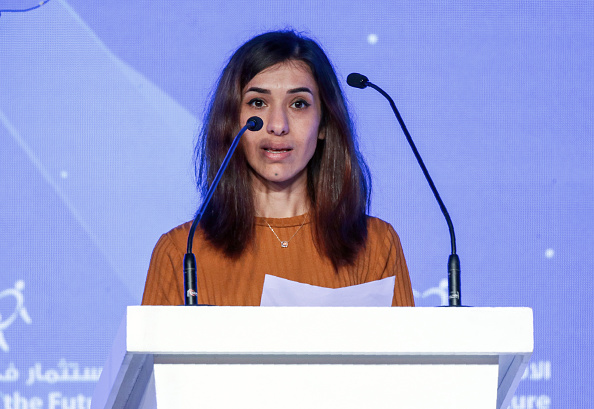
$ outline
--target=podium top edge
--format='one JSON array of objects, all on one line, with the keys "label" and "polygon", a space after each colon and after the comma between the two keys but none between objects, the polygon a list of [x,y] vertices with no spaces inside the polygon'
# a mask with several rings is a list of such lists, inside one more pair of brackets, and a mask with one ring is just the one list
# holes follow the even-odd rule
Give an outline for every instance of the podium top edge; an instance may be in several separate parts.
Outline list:
[{"label": "podium top edge", "polygon": [[183,308],[179,306],[129,306],[127,317],[126,350],[131,351],[182,353],[218,353],[223,351],[234,354],[253,353],[330,353],[347,354],[351,352],[366,354],[404,353],[472,354],[492,351],[498,354],[530,354],[533,350],[533,316],[531,308],[521,307],[439,308],[435,307],[270,307],[221,307]]}]

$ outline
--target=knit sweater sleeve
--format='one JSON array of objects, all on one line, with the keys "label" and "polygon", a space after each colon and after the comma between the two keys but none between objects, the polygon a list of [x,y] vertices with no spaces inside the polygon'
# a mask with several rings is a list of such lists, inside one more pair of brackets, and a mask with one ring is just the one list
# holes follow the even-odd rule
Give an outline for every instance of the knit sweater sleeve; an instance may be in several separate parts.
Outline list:
[{"label": "knit sweater sleeve", "polygon": [[182,276],[184,251],[177,246],[168,234],[163,234],[157,243],[153,251],[149,268],[147,275],[142,302],[143,305],[179,305],[183,304],[183,289],[180,284],[180,279],[176,275]]},{"label": "knit sweater sleeve", "polygon": [[384,275],[387,276],[395,275],[395,280],[394,295],[392,302],[392,306],[414,306],[414,300],[410,278],[403,251],[399,236],[390,224],[386,236],[386,240],[389,244],[390,248],[384,270]]}]

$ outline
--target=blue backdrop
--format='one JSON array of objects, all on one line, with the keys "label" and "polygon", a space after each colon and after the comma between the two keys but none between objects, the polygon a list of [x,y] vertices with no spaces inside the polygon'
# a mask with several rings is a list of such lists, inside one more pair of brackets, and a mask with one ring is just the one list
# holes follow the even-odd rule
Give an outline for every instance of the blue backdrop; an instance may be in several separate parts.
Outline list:
[{"label": "blue backdrop", "polygon": [[[590,408],[594,400],[592,370],[594,266],[594,3],[587,1],[399,1],[331,1],[177,1],[53,0],[30,12],[0,14],[0,408],[85,408],[126,306],[140,303],[150,253],[160,234],[191,218],[199,201],[193,185],[192,146],[209,93],[231,52],[251,36],[267,30],[292,27],[319,39],[331,58],[342,81],[352,71],[363,73],[393,96],[449,210],[455,224],[462,267],[464,304],[476,306],[529,306],[535,310],[535,352],[511,408]],[[373,172],[374,190],[371,213],[392,223],[401,236],[418,306],[441,305],[449,244],[446,224],[386,102],[373,91],[345,87],[365,155]],[[35,7],[38,0],[0,0],[0,10]]]}]

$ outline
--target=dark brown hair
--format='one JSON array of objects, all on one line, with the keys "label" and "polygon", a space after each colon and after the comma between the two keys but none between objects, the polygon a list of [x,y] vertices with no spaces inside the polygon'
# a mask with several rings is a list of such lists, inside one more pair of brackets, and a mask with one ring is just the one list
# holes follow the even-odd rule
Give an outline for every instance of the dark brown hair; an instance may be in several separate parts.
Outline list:
[{"label": "dark brown hair", "polygon": [[[319,131],[325,138],[318,141],[316,150],[307,167],[307,191],[311,203],[310,216],[313,224],[314,238],[321,252],[330,259],[335,268],[353,263],[358,253],[365,244],[367,236],[366,213],[370,196],[370,181],[368,169],[359,152],[355,139],[352,124],[340,86],[333,68],[325,53],[315,41],[292,31],[276,31],[262,34],[253,38],[244,44],[233,54],[221,75],[208,110],[196,149],[196,172],[199,190],[206,193],[235,135],[241,127],[239,121],[242,92],[247,83],[255,76],[268,67],[287,61],[301,61],[307,64],[317,84],[322,107],[322,115]],[[225,172],[200,223],[207,239],[229,257],[238,257],[252,242],[255,226],[255,209],[248,164],[240,145]]]}]

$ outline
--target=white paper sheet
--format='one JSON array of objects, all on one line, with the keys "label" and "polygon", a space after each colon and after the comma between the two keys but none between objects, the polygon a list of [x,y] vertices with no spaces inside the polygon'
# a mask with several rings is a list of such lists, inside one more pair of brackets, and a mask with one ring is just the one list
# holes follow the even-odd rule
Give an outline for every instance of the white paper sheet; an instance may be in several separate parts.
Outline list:
[{"label": "white paper sheet", "polygon": [[332,306],[336,307],[343,306],[368,306],[387,307],[391,306],[394,292],[395,276],[367,283],[335,289],[322,287],[296,282],[266,274],[261,301],[261,306]]}]

